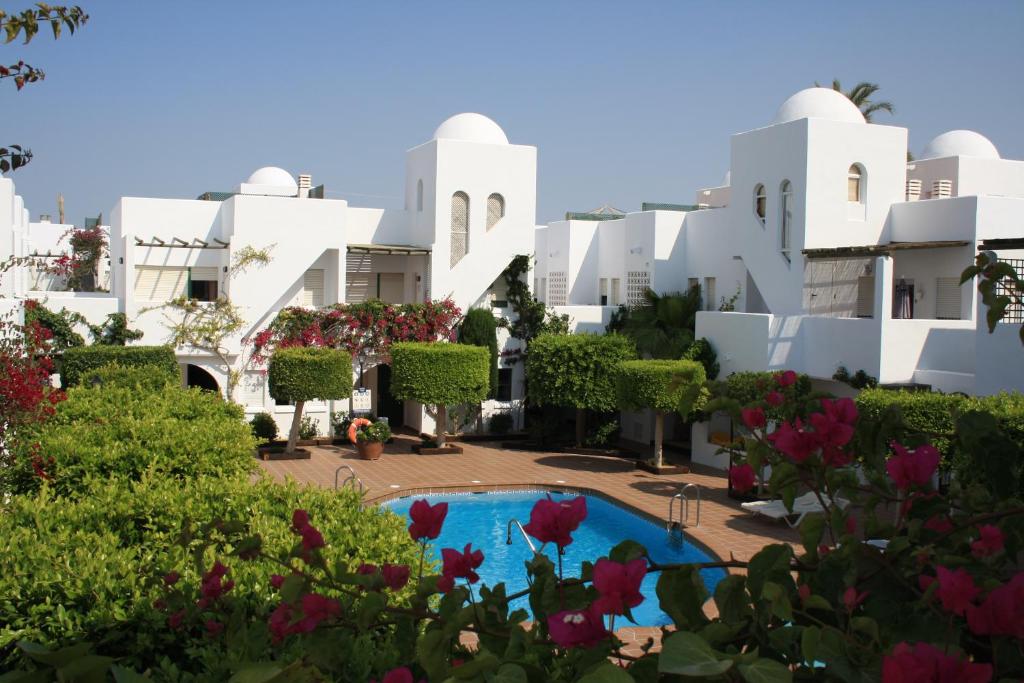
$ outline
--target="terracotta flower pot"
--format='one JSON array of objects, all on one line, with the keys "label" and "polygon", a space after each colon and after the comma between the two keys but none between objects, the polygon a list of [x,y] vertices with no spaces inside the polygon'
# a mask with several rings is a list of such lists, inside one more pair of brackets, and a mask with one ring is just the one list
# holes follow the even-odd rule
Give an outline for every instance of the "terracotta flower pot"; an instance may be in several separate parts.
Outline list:
[{"label": "terracotta flower pot", "polygon": [[356,443],[356,447],[361,459],[368,460],[375,460],[379,459],[382,453],[384,444],[382,442],[372,441],[360,441]]}]

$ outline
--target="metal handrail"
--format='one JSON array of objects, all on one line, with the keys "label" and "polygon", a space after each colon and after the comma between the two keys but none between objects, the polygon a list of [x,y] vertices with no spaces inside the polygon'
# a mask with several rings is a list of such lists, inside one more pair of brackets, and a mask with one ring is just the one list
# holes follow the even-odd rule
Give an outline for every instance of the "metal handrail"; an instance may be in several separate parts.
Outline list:
[{"label": "metal handrail", "polygon": [[[358,484],[360,493],[365,493],[366,487],[351,466],[347,465],[342,465],[335,471],[335,478],[334,487],[336,491],[345,486],[351,481],[353,485]],[[348,470],[350,474],[341,484],[339,488],[339,475],[342,470]]]},{"label": "metal handrail", "polygon": [[689,516],[689,499],[685,492],[691,489],[696,490],[697,507],[696,508],[696,517],[694,526],[699,526],[700,522],[700,511],[702,498],[700,487],[693,483],[687,483],[680,488],[679,492],[670,498],[669,515],[667,527],[670,532],[676,522],[674,514],[676,500],[680,500],[680,518],[678,522],[678,528],[682,529],[688,520]]},{"label": "metal handrail", "polygon": [[534,554],[538,552],[537,548],[527,534],[522,524],[517,519],[513,518],[508,521],[507,528],[507,532],[506,545],[512,545],[512,530],[513,524],[518,528],[529,547]]}]

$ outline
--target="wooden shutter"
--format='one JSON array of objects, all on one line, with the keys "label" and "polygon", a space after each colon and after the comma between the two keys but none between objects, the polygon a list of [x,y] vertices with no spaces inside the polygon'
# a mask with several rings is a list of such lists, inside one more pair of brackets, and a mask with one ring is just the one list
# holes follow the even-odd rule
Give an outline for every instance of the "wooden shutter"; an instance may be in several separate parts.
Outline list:
[{"label": "wooden shutter", "polygon": [[873,318],[873,312],[875,281],[874,276],[858,276],[857,285],[856,318]]},{"label": "wooden shutter", "polygon": [[938,277],[936,281],[936,318],[943,319],[957,320],[961,319],[961,294],[959,282],[959,278],[953,277]]},{"label": "wooden shutter", "polygon": [[187,269],[172,267],[137,266],[134,290],[136,300],[156,302],[166,302],[184,295],[187,282]]},{"label": "wooden shutter", "polygon": [[345,301],[349,303],[362,303],[375,296],[376,290],[375,278],[373,278],[373,287],[371,291],[371,277],[372,263],[370,254],[348,253],[346,260],[346,288]]},{"label": "wooden shutter", "polygon": [[192,281],[218,281],[217,268],[215,267],[192,267],[190,270],[190,276]]},{"label": "wooden shutter", "polygon": [[308,307],[318,308],[324,306],[324,269],[308,269],[305,273],[303,279],[303,288],[301,306]]}]

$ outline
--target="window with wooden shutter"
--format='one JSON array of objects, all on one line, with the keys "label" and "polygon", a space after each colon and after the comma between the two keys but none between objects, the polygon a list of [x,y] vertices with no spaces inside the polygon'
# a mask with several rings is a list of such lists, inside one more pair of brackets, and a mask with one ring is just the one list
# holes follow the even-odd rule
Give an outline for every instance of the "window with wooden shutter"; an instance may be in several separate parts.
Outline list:
[{"label": "window with wooden shutter", "polygon": [[189,271],[188,296],[192,299],[203,301],[215,301],[218,296],[218,279],[216,267],[191,267]]},{"label": "window with wooden shutter", "polygon": [[188,278],[187,268],[173,267],[137,266],[134,288],[134,295],[136,300],[163,303],[185,295]]},{"label": "window with wooden shutter", "polygon": [[857,282],[856,318],[874,318],[874,299],[875,279],[872,274],[871,276],[859,276]]},{"label": "window with wooden shutter", "polygon": [[936,281],[936,318],[941,319],[957,320],[961,319],[961,292],[958,277],[938,277]]},{"label": "window with wooden shutter", "polygon": [[324,289],[324,269],[308,269],[305,273],[303,279],[303,288],[301,302],[301,306],[306,307],[318,308],[323,307],[325,302]]}]

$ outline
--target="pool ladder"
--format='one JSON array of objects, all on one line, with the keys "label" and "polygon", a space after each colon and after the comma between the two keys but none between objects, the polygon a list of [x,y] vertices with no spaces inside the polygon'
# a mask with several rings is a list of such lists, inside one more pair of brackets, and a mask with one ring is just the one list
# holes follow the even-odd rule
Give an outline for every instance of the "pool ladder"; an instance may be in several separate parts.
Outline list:
[{"label": "pool ladder", "polygon": [[536,547],[526,532],[522,524],[517,519],[513,518],[508,521],[507,528],[507,532],[506,545],[512,545],[512,533],[513,525],[517,527],[530,549],[535,554],[538,552]]},{"label": "pool ladder", "polygon": [[[687,483],[670,499],[668,521],[666,528],[670,538],[677,539],[681,543],[685,541],[684,531],[689,519],[689,499],[687,492],[692,490],[696,492],[696,499],[695,522],[693,526],[700,526],[700,511],[702,498],[700,487],[693,483]],[[680,516],[678,520],[675,519],[676,500],[680,501],[679,510]]]},{"label": "pool ladder", "polygon": [[[361,494],[365,493],[366,488],[363,482],[358,477],[353,469],[348,465],[342,465],[335,471],[335,480],[334,487],[336,491],[347,486],[350,482],[354,489],[357,485],[360,493]],[[347,470],[349,474],[341,483],[339,487],[339,480],[340,474],[343,470]]]}]

